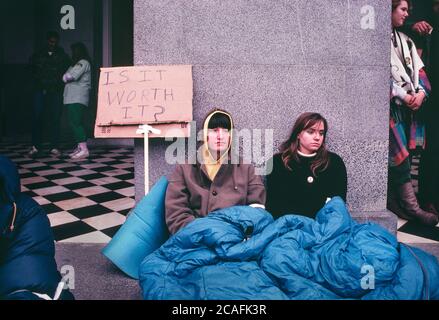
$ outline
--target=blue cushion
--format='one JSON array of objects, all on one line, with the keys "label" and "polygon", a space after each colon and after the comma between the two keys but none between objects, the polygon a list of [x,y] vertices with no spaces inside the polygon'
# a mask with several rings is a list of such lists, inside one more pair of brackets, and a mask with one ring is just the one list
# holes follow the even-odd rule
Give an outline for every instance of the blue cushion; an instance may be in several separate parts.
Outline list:
[{"label": "blue cushion", "polygon": [[102,251],[103,255],[105,256],[124,272],[132,278],[138,279],[139,275],[139,268],[140,264],[146,256],[161,246],[169,237],[164,215],[165,207],[165,194],[168,183],[167,179],[163,175],[150,191],[136,206],[125,222],[109,243]]}]

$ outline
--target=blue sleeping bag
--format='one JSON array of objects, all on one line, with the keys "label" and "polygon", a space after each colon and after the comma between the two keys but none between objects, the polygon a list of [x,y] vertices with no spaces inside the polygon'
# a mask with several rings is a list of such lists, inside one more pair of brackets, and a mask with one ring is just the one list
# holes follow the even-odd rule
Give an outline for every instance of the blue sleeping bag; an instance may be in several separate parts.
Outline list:
[{"label": "blue sleeping bag", "polygon": [[146,196],[138,203],[125,222],[105,248],[102,250],[102,254],[115,264],[119,268],[128,275],[133,278],[138,279],[138,271],[140,264],[145,257],[163,244],[168,237],[168,232],[165,221],[164,214],[164,210],[165,194],[168,183],[167,179],[163,176],[157,182]]},{"label": "blue sleeping bag", "polygon": [[237,206],[212,212],[207,217],[196,219],[178,232],[159,248],[144,259],[139,270],[139,280],[144,299],[304,299],[439,299],[439,265],[436,258],[418,249],[399,244],[394,236],[376,224],[359,224],[352,220],[342,198],[335,197],[319,211],[315,220],[300,215],[286,215],[274,221],[271,215],[263,209],[246,206]]},{"label": "blue sleeping bag", "polygon": [[16,166],[7,158],[0,155],[0,299],[73,299],[73,295],[66,289],[61,281],[61,276],[57,269],[55,257],[54,237],[46,213],[33,199],[21,193],[19,176]]}]

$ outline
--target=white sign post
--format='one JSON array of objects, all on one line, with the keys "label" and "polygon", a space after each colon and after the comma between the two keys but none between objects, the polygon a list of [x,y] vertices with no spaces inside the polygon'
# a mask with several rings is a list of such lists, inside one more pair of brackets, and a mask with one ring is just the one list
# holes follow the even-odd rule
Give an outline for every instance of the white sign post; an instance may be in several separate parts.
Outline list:
[{"label": "white sign post", "polygon": [[160,130],[152,127],[149,125],[145,124],[143,125],[139,125],[139,127],[136,132],[138,134],[144,134],[144,179],[145,195],[149,193],[149,133],[160,134],[161,132]]}]

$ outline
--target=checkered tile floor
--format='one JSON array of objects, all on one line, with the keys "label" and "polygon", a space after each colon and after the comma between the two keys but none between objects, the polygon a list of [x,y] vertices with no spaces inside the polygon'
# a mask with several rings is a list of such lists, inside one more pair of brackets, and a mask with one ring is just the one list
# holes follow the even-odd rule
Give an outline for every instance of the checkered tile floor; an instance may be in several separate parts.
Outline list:
[{"label": "checkered tile floor", "polygon": [[[398,226],[397,237],[400,242],[409,243],[420,243],[439,244],[439,224],[435,227],[424,226],[414,222],[398,218]],[[417,193],[418,187],[418,177],[419,157],[414,157],[412,160],[412,168],[411,172],[413,185]]]},{"label": "checkered tile floor", "polygon": [[[135,206],[134,195],[134,175],[133,150],[129,148],[101,148],[91,149],[89,159],[82,161],[72,161],[66,154],[58,158],[49,155],[45,155],[33,159],[26,156],[30,146],[25,144],[12,144],[0,143],[0,153],[9,157],[18,167],[21,179],[22,191],[32,197],[46,210],[53,230],[56,241],[71,242],[86,242],[103,243],[108,242],[124,222],[128,211]],[[67,154],[72,150],[68,149],[63,151]]]}]

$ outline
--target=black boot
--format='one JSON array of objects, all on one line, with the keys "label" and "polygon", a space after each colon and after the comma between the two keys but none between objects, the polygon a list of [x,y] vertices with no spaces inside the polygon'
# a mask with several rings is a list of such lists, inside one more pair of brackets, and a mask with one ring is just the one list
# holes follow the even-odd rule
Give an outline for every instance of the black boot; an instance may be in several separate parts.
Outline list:
[{"label": "black boot", "polygon": [[399,187],[398,190],[399,202],[404,211],[406,215],[412,217],[416,220],[426,225],[435,226],[439,221],[439,217],[432,213],[422,210],[420,207],[413,188],[411,182],[407,182]]}]

